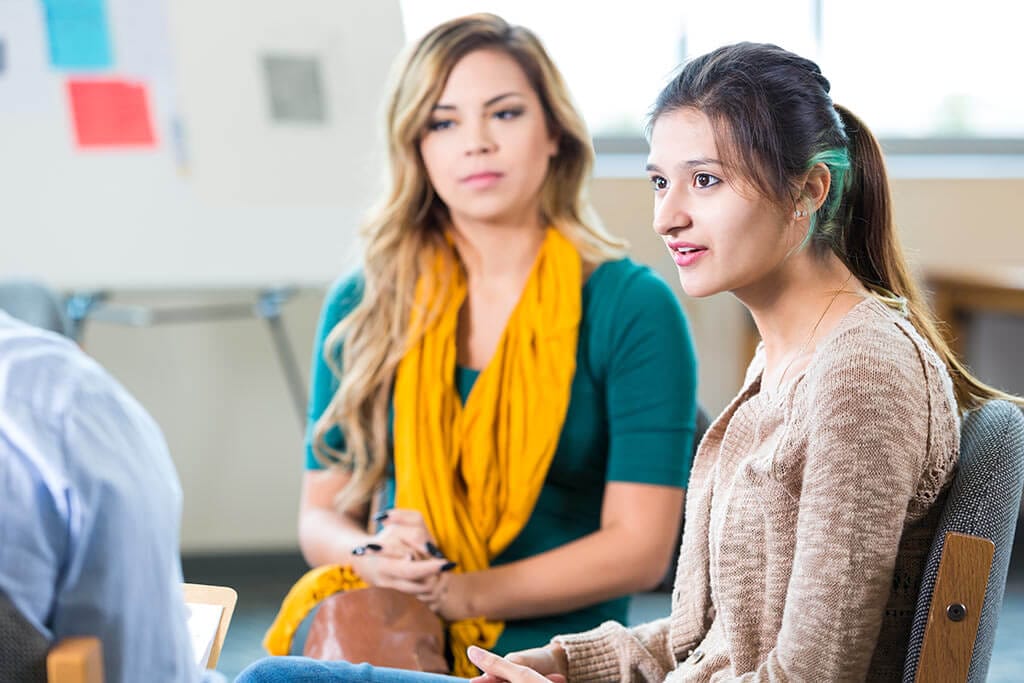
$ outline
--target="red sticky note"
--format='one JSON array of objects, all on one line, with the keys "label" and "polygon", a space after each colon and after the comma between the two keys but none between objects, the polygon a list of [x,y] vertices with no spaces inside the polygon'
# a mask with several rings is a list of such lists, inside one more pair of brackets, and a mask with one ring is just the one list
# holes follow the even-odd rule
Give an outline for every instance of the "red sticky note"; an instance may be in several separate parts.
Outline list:
[{"label": "red sticky note", "polygon": [[77,142],[80,147],[103,147],[112,146],[151,147],[156,144],[150,114],[146,87],[142,84],[116,80],[86,80],[70,79],[68,83],[68,91],[74,122]]}]

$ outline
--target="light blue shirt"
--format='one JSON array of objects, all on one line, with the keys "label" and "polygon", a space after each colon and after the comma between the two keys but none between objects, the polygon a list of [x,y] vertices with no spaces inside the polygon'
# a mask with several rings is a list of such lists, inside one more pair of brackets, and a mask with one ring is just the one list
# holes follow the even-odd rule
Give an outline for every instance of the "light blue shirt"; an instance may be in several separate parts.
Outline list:
[{"label": "light blue shirt", "polygon": [[54,641],[73,635],[96,635],[102,640],[107,682],[192,682],[200,680],[200,671],[193,658],[182,595],[179,535],[182,494],[162,433],[148,414],[112,377],[65,338],[21,324],[0,311],[0,589],[41,633]]}]

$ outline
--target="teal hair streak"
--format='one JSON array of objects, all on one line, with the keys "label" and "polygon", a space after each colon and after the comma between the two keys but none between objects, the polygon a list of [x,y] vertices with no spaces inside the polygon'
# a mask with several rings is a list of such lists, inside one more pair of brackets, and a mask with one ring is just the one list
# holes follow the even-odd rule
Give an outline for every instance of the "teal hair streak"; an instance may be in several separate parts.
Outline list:
[{"label": "teal hair streak", "polygon": [[[829,170],[831,181],[829,192],[825,201],[819,209],[810,216],[809,227],[804,239],[797,250],[804,248],[810,241],[820,223],[825,231],[834,230],[832,222],[841,204],[848,180],[851,164],[848,150],[844,148],[834,148],[819,152],[812,157],[807,164],[807,171],[819,163],[824,163]],[[835,236],[829,235],[830,240]]]}]

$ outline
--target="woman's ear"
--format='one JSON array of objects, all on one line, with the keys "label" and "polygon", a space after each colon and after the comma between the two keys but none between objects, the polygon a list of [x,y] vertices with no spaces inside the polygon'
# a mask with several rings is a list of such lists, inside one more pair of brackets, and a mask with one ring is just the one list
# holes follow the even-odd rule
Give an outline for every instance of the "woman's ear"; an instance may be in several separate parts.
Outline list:
[{"label": "woman's ear", "polygon": [[827,166],[819,162],[808,171],[805,177],[796,209],[814,213],[823,205],[828,196],[831,185],[831,175]]}]

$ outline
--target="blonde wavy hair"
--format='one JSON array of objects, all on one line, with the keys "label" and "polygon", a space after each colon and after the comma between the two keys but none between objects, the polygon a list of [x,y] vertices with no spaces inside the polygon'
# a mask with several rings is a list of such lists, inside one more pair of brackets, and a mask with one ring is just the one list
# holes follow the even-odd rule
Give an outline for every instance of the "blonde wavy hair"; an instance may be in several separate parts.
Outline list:
[{"label": "blonde wavy hair", "polygon": [[[462,58],[476,50],[497,50],[517,61],[540,99],[548,129],[558,138],[558,149],[550,164],[541,191],[542,217],[574,244],[586,264],[591,265],[623,257],[627,244],[605,232],[584,195],[593,164],[594,155],[588,131],[571,98],[563,78],[534,33],[492,14],[476,14],[452,20],[435,27],[405,52],[394,65],[386,113],[390,186],[377,207],[371,211],[361,230],[365,244],[362,299],[355,309],[330,332],[324,346],[325,360],[339,378],[339,389],[314,427],[314,454],[324,465],[345,468],[352,476],[333,503],[342,512],[367,501],[384,476],[390,453],[388,415],[396,368],[412,342],[408,330],[416,283],[436,253],[447,254],[453,268],[461,267],[446,245],[444,232],[449,222],[448,210],[431,187],[420,152],[420,142],[451,71]],[[324,435],[336,425],[345,436],[345,448],[342,452],[327,445]],[[442,302],[447,295],[448,283],[441,283],[434,299]],[[335,361],[341,348],[341,368]]]}]

